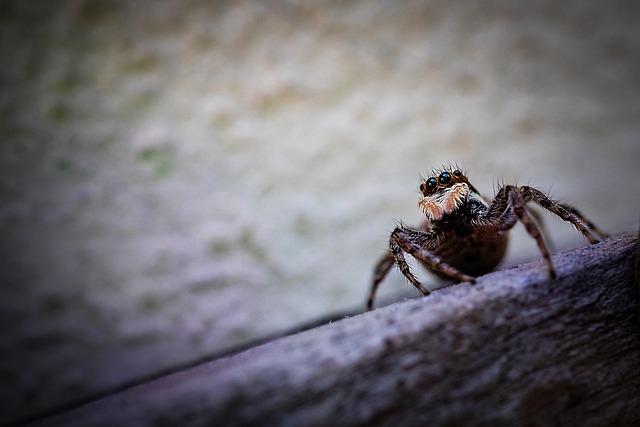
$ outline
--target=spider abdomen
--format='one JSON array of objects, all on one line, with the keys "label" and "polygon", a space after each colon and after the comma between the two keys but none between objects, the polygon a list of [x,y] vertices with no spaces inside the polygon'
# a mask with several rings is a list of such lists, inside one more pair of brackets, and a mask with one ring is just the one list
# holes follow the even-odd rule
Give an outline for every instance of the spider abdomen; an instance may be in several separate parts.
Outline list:
[{"label": "spider abdomen", "polygon": [[[451,236],[434,250],[435,255],[439,256],[443,261],[459,270],[461,272],[471,276],[479,276],[493,271],[503,258],[507,248],[508,242],[508,232],[494,232],[487,236],[488,233],[474,233],[464,236],[455,235]],[[445,278],[450,278],[443,275],[431,268],[425,265],[431,272]]]}]

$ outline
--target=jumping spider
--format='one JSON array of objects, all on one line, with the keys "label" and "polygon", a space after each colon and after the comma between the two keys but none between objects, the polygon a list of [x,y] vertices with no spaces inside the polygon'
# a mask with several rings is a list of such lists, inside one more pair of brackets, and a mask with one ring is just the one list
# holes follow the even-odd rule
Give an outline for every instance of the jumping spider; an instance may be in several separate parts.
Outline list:
[{"label": "jumping spider", "polygon": [[492,200],[483,198],[458,168],[434,170],[431,177],[423,180],[419,186],[422,196],[417,203],[427,218],[419,229],[409,228],[400,223],[391,234],[388,253],[380,259],[375,268],[367,308],[372,309],[377,287],[395,264],[404,276],[425,296],[431,292],[421,284],[411,271],[405,259],[405,253],[409,254],[436,275],[458,282],[474,282],[476,277],[492,271],[505,255],[508,239],[508,231],[520,220],[530,236],[534,238],[547,264],[550,277],[555,278],[555,270],[540,230],[526,205],[532,201],[576,227],[592,244],[600,241],[593,233],[602,239],[607,236],[574,208],[553,200],[537,189],[527,186],[503,185]]}]

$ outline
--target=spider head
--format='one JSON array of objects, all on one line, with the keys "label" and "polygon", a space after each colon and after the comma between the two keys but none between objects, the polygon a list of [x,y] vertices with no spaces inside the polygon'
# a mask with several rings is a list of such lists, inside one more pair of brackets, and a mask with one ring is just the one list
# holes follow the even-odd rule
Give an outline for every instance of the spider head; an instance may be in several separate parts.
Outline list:
[{"label": "spider head", "polygon": [[466,203],[468,197],[471,192],[478,193],[475,189],[468,181],[465,175],[459,170],[445,170],[422,181],[419,188],[422,193],[422,197],[418,200],[418,205],[430,221],[434,222],[440,220],[445,215],[450,214],[456,211]]}]

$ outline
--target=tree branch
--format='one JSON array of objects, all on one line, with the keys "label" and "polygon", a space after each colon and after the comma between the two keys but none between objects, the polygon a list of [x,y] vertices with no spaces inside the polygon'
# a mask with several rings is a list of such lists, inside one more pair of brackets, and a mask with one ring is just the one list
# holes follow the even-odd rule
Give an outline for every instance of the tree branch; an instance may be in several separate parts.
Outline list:
[{"label": "tree branch", "polygon": [[126,390],[62,414],[39,421],[38,425],[144,426],[203,425],[296,425],[315,426],[336,425],[497,426],[566,425],[594,426],[611,425],[640,425],[640,330],[637,282],[634,285],[637,236],[626,235],[553,256],[559,278],[551,281],[541,260],[481,277],[476,285],[465,284],[440,290],[427,297],[403,302],[284,338]]}]

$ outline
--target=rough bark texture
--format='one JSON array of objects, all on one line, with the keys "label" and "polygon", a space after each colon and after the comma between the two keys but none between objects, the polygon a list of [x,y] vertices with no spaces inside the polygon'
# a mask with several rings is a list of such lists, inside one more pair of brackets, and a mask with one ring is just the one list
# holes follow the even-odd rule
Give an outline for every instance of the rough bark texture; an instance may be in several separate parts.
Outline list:
[{"label": "rough bark texture", "polygon": [[640,425],[640,327],[638,313],[638,283],[634,284],[637,236],[627,235],[554,256],[559,278],[550,282],[544,264],[538,261],[482,277],[475,286],[465,284],[438,291],[428,297],[403,302],[290,336],[126,390],[63,414],[39,421],[44,425],[139,425],[199,425],[206,426],[251,425],[321,426],[332,425],[527,426],[574,425],[579,426]]}]

